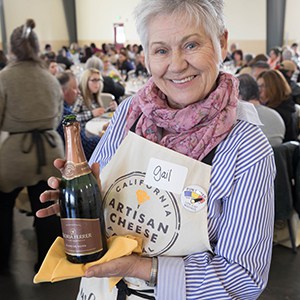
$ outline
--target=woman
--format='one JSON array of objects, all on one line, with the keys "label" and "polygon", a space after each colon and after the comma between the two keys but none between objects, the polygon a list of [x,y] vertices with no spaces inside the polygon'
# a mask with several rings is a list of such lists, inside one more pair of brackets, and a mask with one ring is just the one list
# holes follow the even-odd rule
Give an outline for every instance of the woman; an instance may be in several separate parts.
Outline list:
[{"label": "woman", "polygon": [[277,47],[273,48],[272,48],[269,53],[269,57],[268,61],[267,61],[270,66],[271,69],[277,69],[280,63],[281,59],[281,50]]},{"label": "woman", "polygon": [[[168,245],[172,255],[160,254],[156,244],[156,238],[163,237],[169,232],[151,236],[153,248],[144,247],[143,251],[154,259],[132,255],[120,258],[89,268],[83,278],[80,291],[82,297],[92,295],[97,299],[114,299],[119,291],[115,287],[110,295],[104,287],[105,278],[90,278],[116,276],[125,277],[118,296],[131,295],[126,299],[141,299],[153,288],[154,299],[256,299],[266,286],[271,257],[273,230],[273,183],[275,171],[272,149],[258,126],[259,122],[254,107],[238,103],[238,83],[234,76],[219,71],[219,67],[227,52],[227,34],[223,18],[223,1],[199,0],[142,0],[136,9],[137,27],[145,53],[147,67],[152,76],[144,87],[133,97],[123,101],[114,115],[110,125],[94,152],[90,160],[95,172],[99,161],[101,169],[101,182],[110,185],[102,176],[113,173],[111,165],[132,164],[137,159],[144,164],[144,157],[151,147],[167,153],[164,157],[166,161],[173,155],[177,158],[195,162],[197,167],[188,164],[176,175],[183,176],[185,172],[198,171],[198,167],[211,168],[199,161],[212,162],[208,195],[208,211],[205,217],[208,228],[195,226],[182,235],[188,220],[183,221],[185,208],[193,210],[191,203],[202,202],[202,197],[187,201],[194,191],[193,187],[185,193],[171,192],[177,200],[175,206],[167,205],[167,197],[143,199],[149,202],[139,201],[134,209],[120,204],[116,207],[126,215],[118,219],[121,227],[127,225],[128,233],[143,236],[145,245],[150,243],[145,236],[154,230],[140,232],[144,215],[139,215],[140,220],[133,220],[145,204],[149,206],[148,227],[155,224],[151,220],[157,220],[159,225],[172,216],[177,207],[184,210],[177,221],[179,231],[174,230],[174,240],[180,234],[181,242],[178,246],[188,248],[184,256],[179,249],[173,249],[175,241],[171,239]],[[196,250],[200,234],[209,239],[211,250],[204,251]],[[58,211],[58,205],[42,211],[38,215],[42,217]],[[132,137],[139,141],[142,151],[134,154],[137,144],[126,142]],[[50,193],[43,193],[40,198],[43,202],[51,199]],[[58,187],[58,180],[52,177],[49,182],[54,189]],[[58,168],[64,166],[64,161],[58,159],[55,163]],[[132,181],[122,185],[124,192]],[[158,188],[154,189],[159,195],[165,188]],[[113,200],[107,214],[114,210]],[[180,187],[178,183],[169,188],[174,190]],[[156,205],[161,205],[163,210],[156,210]],[[134,213],[131,222],[124,223]],[[115,217],[105,220],[111,224]],[[200,180],[205,176],[197,175],[196,180]],[[125,159],[115,161],[122,154]],[[134,287],[139,290],[134,292],[138,297],[132,294]],[[185,185],[184,180],[180,180],[180,185]],[[118,202],[126,199],[114,198]],[[128,148],[123,151],[125,142]],[[152,157],[157,157],[154,150]],[[171,228],[166,226],[163,231]],[[129,133],[130,129],[136,133]]]},{"label": "woman", "polygon": [[[63,102],[60,87],[55,77],[50,74],[39,57],[39,45],[36,33],[34,32],[35,22],[30,19],[23,25],[16,28],[12,33],[10,39],[11,51],[14,58],[0,74],[0,130],[9,132],[9,137],[4,142],[0,150],[0,261],[0,270],[9,270],[9,262],[11,254],[11,249],[13,230],[13,212],[15,201],[22,188],[26,186],[33,213],[45,206],[40,203],[39,194],[49,188],[46,181],[50,174],[56,171],[52,164],[55,157],[63,155],[63,143],[56,129],[62,117]],[[34,269],[37,271],[43,260],[49,248],[55,239],[60,233],[60,219],[53,215],[51,218],[41,219],[35,217],[34,224],[37,237],[38,254],[37,263]]]},{"label": "woman", "polygon": [[134,67],[132,63],[129,58],[128,53],[129,52],[125,49],[121,49],[123,50],[120,50],[118,58],[118,69],[121,73],[124,78],[125,81],[129,80],[128,79],[128,72],[134,70]]},{"label": "woman", "polygon": [[284,77],[279,71],[275,70],[270,70],[261,73],[257,78],[257,82],[259,87],[260,95],[260,102],[265,105],[271,108],[276,110],[281,116],[285,124],[286,130],[283,142],[297,140],[298,132],[298,117],[296,112],[295,103],[293,102],[291,89],[288,83]]},{"label": "woman", "polygon": [[[112,94],[115,98],[116,102],[119,103],[120,96],[124,96],[125,90],[124,86],[119,82],[121,79],[121,74],[119,78],[118,73],[119,72],[115,73],[111,70],[107,75],[107,72],[104,72],[104,66],[108,66],[107,62],[108,58],[107,56],[103,57],[103,61],[99,58],[95,56],[92,56],[86,63],[85,65],[86,69],[94,68],[95,69],[99,70],[103,80],[103,88],[102,93],[108,93]],[[110,67],[114,68],[112,65]]]},{"label": "woman", "polygon": [[238,49],[233,52],[233,58],[234,64],[236,68],[241,68],[243,66],[244,62],[244,58],[243,51],[239,49]]},{"label": "woman", "polygon": [[285,133],[285,126],[284,122],[282,118],[277,111],[266,106],[261,104],[259,100],[259,88],[257,83],[255,79],[249,74],[242,74],[238,76],[239,84],[239,96],[241,100],[247,101],[253,104],[258,113],[260,119],[262,123],[261,129],[266,136],[272,147],[282,145]]},{"label": "woman", "polygon": [[[103,106],[101,98],[101,93],[103,89],[103,79],[98,69],[91,68],[84,71],[81,76],[79,87],[82,97],[78,97],[72,109],[73,113],[75,113],[79,122],[84,129],[86,122],[95,117],[98,117],[104,114],[106,110]],[[117,105],[115,101],[112,101],[109,106],[109,109],[114,110],[116,109]]]}]

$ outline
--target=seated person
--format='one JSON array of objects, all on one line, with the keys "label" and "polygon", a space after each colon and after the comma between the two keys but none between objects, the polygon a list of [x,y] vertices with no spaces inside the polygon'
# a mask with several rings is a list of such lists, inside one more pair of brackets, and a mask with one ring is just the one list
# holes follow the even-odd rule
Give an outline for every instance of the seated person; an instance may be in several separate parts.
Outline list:
[{"label": "seated person", "polygon": [[[87,69],[93,68],[99,70],[102,76],[103,80],[103,86],[102,93],[108,93],[112,94],[115,98],[116,101],[119,105],[119,98],[125,95],[125,88],[121,82],[122,80],[121,76],[114,66],[113,67],[110,63],[106,63],[110,61],[108,57],[103,57],[104,61],[103,61],[99,58],[95,56],[92,56],[92,57],[88,59],[85,65],[86,69]],[[104,76],[104,68],[108,66],[106,65],[110,65],[112,69],[109,73],[105,73],[108,76]],[[115,71],[112,70],[114,69]]]},{"label": "seated person", "polygon": [[[70,71],[65,71],[58,74],[57,78],[62,88],[63,95],[64,99],[64,107],[63,116],[73,114],[71,107],[74,103],[79,93],[77,81],[75,75]],[[91,156],[100,139],[100,136],[87,137],[83,128],[81,130],[81,137],[83,148],[88,161]],[[64,142],[64,133],[62,124],[60,124],[57,130],[61,136]]]},{"label": "seated person", "polygon": [[251,69],[251,74],[256,80],[260,73],[261,73],[265,71],[270,70],[270,65],[265,61],[256,61],[249,64],[252,70]]},{"label": "seated person", "polygon": [[296,72],[297,68],[296,64],[293,61],[289,60],[285,60],[281,62],[279,66],[279,70],[283,75],[289,84],[291,88],[292,92],[293,101],[298,104],[300,104],[300,86],[293,80],[292,79],[294,73]]},{"label": "seated person", "polygon": [[72,107],[72,112],[77,115],[77,120],[80,122],[82,127],[84,128],[87,122],[91,119],[95,117],[100,117],[106,112],[106,108],[113,112],[117,106],[117,101],[111,101],[109,107],[105,108],[102,102],[101,97],[101,93],[103,90],[103,79],[101,75],[99,70],[91,68],[91,69],[86,70],[82,73],[79,85],[81,96],[77,98],[76,102]]},{"label": "seated person", "polygon": [[296,111],[295,104],[292,98],[292,92],[290,87],[284,77],[279,71],[275,70],[268,70],[270,71],[263,72],[258,76],[257,81],[259,87],[260,95],[260,102],[265,105],[277,111],[281,116],[285,124],[286,129],[285,136],[283,142],[289,141],[293,141],[297,140],[298,136],[298,116]]},{"label": "seated person", "polygon": [[132,63],[129,59],[127,52],[125,50],[121,50],[119,54],[118,62],[117,67],[118,65],[118,69],[121,73],[123,77],[124,76],[125,81],[129,80],[128,79],[128,72],[135,69]]},{"label": "seated person", "polygon": [[260,104],[259,97],[259,89],[257,83],[251,75],[247,74],[242,74],[237,77],[239,80],[239,99],[252,103],[257,111],[260,119],[263,124],[261,128],[263,132],[266,136],[270,142],[271,146],[276,146],[282,144],[284,138],[285,132],[285,125],[283,120],[279,113],[272,109]]},{"label": "seated person", "polygon": [[140,52],[140,53],[136,55],[136,63],[135,74],[137,77],[140,76],[148,77],[149,76],[148,71],[145,64],[145,56],[143,51]]}]

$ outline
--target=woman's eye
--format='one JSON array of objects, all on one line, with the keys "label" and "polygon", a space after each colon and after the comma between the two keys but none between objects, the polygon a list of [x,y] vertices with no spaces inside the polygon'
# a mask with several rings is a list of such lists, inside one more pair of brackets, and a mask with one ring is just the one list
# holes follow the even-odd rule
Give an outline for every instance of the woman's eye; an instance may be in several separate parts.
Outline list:
[{"label": "woman's eye", "polygon": [[187,44],[186,48],[189,49],[193,49],[197,46],[196,45],[195,43],[191,43]]},{"label": "woman's eye", "polygon": [[157,54],[165,54],[168,52],[164,49],[159,49],[154,52]]}]

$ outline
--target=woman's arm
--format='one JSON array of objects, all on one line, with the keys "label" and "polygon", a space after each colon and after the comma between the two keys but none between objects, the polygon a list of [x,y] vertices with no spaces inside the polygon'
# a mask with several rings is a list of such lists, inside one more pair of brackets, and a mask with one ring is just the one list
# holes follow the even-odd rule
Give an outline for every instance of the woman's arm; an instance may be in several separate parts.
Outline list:
[{"label": "woman's arm", "polygon": [[[267,284],[268,275],[271,259],[274,219],[274,201],[273,188],[275,173],[275,167],[272,150],[266,141],[265,137],[254,131],[246,136],[247,144],[241,148],[241,140],[234,138],[224,146],[218,149],[214,160],[209,197],[209,218],[208,223],[210,240],[214,253],[203,252],[190,255],[184,258],[184,265],[180,270],[178,261],[173,258],[165,258],[159,261],[158,281],[157,290],[158,299],[166,299],[168,295],[175,295],[182,292],[182,287],[172,282],[185,282],[186,299],[257,299]],[[174,271],[177,265],[178,270]],[[181,299],[175,297],[171,299]]]}]

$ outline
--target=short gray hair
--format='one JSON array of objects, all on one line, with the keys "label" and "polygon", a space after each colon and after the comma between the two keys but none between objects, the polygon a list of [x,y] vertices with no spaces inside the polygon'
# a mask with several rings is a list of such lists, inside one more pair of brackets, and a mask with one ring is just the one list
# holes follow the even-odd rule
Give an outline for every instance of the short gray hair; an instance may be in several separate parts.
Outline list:
[{"label": "short gray hair", "polygon": [[139,36],[147,58],[148,54],[148,44],[149,40],[148,31],[148,27],[152,19],[157,16],[166,15],[183,16],[188,24],[194,22],[198,25],[203,27],[207,35],[211,38],[213,46],[221,63],[221,51],[219,39],[226,30],[225,25],[223,12],[224,2],[223,0],[141,0],[135,9],[134,13],[136,21],[136,25]]},{"label": "short gray hair", "polygon": [[99,70],[101,73],[103,70],[103,63],[101,59],[95,56],[90,57],[86,62],[85,67],[87,69],[89,69],[93,68]]}]

